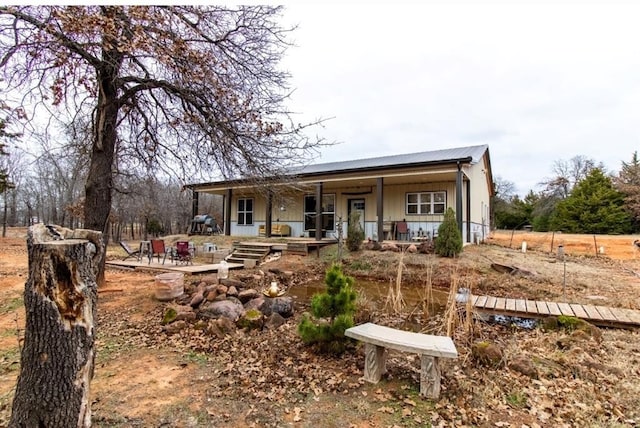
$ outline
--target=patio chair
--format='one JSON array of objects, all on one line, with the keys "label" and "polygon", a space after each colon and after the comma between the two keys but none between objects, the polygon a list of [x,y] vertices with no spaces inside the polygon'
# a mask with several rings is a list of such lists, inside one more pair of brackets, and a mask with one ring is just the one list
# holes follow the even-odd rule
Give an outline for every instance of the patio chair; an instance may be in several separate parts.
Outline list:
[{"label": "patio chair", "polygon": [[189,241],[177,241],[175,249],[175,259],[178,263],[193,264],[193,253],[194,247],[191,247]]},{"label": "patio chair", "polygon": [[149,259],[149,265],[152,258],[157,255],[158,259],[158,263],[160,263],[160,257],[163,256],[162,263],[163,265],[166,259],[167,251],[165,245],[164,240],[157,240],[151,239],[151,255]]},{"label": "patio chair", "polygon": [[124,249],[127,254],[127,256],[121,260],[126,260],[131,257],[135,258],[139,258],[139,255],[140,251],[138,250],[132,250],[128,243],[124,241],[120,241],[119,243],[122,248]]},{"label": "patio chair", "polygon": [[409,240],[409,232],[408,225],[406,221],[399,221],[401,222],[397,222],[396,227],[397,239],[400,240]]}]

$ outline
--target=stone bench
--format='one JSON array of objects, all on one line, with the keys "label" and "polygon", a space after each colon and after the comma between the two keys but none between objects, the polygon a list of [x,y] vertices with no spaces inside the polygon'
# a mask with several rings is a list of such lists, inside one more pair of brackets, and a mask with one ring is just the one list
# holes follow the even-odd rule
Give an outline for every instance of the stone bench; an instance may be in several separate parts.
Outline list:
[{"label": "stone bench", "polygon": [[345,331],[345,336],[359,340],[365,343],[365,357],[364,380],[374,383],[379,382],[382,374],[386,372],[386,348],[407,352],[421,354],[420,395],[435,399],[439,398],[441,373],[439,366],[439,358],[458,358],[458,352],[451,338],[446,336],[436,336],[399,330],[371,323],[367,323],[350,328]]}]

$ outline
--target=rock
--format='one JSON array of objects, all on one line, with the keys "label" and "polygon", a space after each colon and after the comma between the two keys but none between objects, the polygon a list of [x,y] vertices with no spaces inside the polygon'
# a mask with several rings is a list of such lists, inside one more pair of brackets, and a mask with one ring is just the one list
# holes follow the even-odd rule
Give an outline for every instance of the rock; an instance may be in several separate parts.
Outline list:
[{"label": "rock", "polygon": [[259,308],[260,311],[267,316],[271,315],[273,313],[277,313],[285,318],[289,318],[294,314],[293,299],[292,297],[286,296],[287,297],[265,298],[264,302]]},{"label": "rock", "polygon": [[210,285],[205,288],[204,295],[205,299],[209,301],[214,301],[218,294],[217,290],[217,286],[213,285]]},{"label": "rock", "polygon": [[234,286],[229,286],[227,293],[227,296],[237,297],[239,293],[238,294],[238,289]]},{"label": "rock", "polygon": [[417,253],[417,248],[415,244],[411,244],[407,247],[406,252],[409,253],[413,253],[413,254]]},{"label": "rock", "polygon": [[190,302],[190,306],[193,308],[199,307],[198,306],[205,300],[204,295],[204,290],[200,290],[202,291],[197,291],[192,297]]},{"label": "rock", "polygon": [[206,283],[208,285],[218,284],[218,281],[217,274],[210,274],[203,277],[202,277],[201,281]]},{"label": "rock", "polygon": [[247,289],[239,292],[237,296],[240,301],[244,304],[250,301],[259,297],[260,297],[260,292],[254,289]]},{"label": "rock", "polygon": [[434,247],[433,242],[429,241],[424,241],[423,243],[422,241],[418,247],[418,253],[425,254],[430,254],[434,252]]},{"label": "rock", "polygon": [[259,309],[264,303],[266,299],[261,293],[258,293],[258,296],[244,304],[245,310],[255,309]]},{"label": "rock", "polygon": [[235,333],[236,329],[235,324],[229,319],[225,317],[222,317],[215,320],[211,320],[205,330],[208,335],[217,337],[218,338],[222,338],[227,335],[231,335]]},{"label": "rock", "polygon": [[264,324],[264,328],[266,329],[273,330],[278,328],[282,325],[285,324],[286,320],[279,314],[274,312],[267,318]]},{"label": "rock", "polygon": [[542,320],[541,326],[544,332],[545,331],[554,331],[559,329],[558,317],[554,316],[548,316]]},{"label": "rock", "polygon": [[187,327],[187,325],[186,321],[182,320],[172,323],[167,325],[163,327],[163,330],[168,334],[174,334],[179,332],[183,330]]},{"label": "rock", "polygon": [[222,300],[220,301],[208,302],[200,307],[199,314],[200,316],[206,318],[215,318],[226,317],[233,321],[235,321],[245,314],[245,310],[242,305],[228,300]]},{"label": "rock", "polygon": [[224,285],[218,285],[216,288],[218,294],[226,294],[228,290],[228,287]]},{"label": "rock", "polygon": [[264,324],[264,316],[259,310],[255,309],[251,309],[246,311],[244,316],[239,319],[236,323],[238,327],[248,330],[261,330]]},{"label": "rock", "polygon": [[237,288],[238,289],[242,289],[246,288],[244,283],[241,281],[233,279],[227,278],[223,279],[220,279],[220,284],[229,287],[233,286]]},{"label": "rock", "polygon": [[503,365],[503,355],[502,351],[496,344],[486,341],[480,341],[482,342],[477,342],[472,345],[472,354],[475,359],[482,365],[493,367],[499,367]]},{"label": "rock", "polygon": [[174,305],[167,308],[163,317],[161,324],[165,325],[181,320],[191,321],[196,319],[196,315],[191,306]]},{"label": "rock", "polygon": [[536,367],[534,363],[529,359],[524,356],[518,356],[509,364],[509,368],[512,370],[534,379],[538,379],[539,375]]},{"label": "rock", "polygon": [[400,252],[400,249],[396,244],[392,243],[383,243],[381,246],[381,251],[385,251]]},{"label": "rock", "polygon": [[378,251],[382,249],[382,247],[378,241],[369,240],[364,244],[363,248],[366,250],[374,251]]}]

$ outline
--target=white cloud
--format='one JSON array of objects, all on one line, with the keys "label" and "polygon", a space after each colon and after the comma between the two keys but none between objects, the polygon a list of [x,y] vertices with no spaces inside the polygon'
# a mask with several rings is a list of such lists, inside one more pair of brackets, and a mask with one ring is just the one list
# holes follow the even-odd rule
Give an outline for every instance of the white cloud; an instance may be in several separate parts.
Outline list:
[{"label": "white cloud", "polygon": [[621,161],[628,161],[638,145],[637,119],[640,106],[640,27],[636,22],[640,5],[617,3],[568,3],[557,4],[467,3],[289,5],[284,18],[300,25],[293,36],[298,47],[290,49],[283,65],[293,74],[292,84],[296,89],[290,104],[294,111],[302,112],[301,118],[336,117],[314,132],[341,144],[323,150],[321,161],[361,158],[476,144],[489,144],[494,174],[515,183],[521,196],[550,174],[553,161],[583,155],[604,163],[609,169],[618,171]]}]

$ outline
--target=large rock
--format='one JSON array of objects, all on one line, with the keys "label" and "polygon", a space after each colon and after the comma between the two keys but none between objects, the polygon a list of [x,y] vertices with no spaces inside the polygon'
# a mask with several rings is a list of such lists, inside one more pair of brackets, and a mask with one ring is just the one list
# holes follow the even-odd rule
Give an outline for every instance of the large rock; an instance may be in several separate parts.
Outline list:
[{"label": "large rock", "polygon": [[501,349],[496,344],[486,341],[481,341],[473,344],[472,347],[472,354],[476,361],[477,361],[482,365],[492,367],[499,367],[503,365],[503,354]]},{"label": "large rock", "polygon": [[228,300],[222,300],[220,301],[208,302],[202,305],[199,311],[199,316],[206,318],[215,318],[226,317],[235,322],[237,320],[245,314],[245,309],[241,304]]},{"label": "large rock", "polygon": [[246,289],[248,290],[243,290],[239,292],[237,297],[241,302],[246,303],[261,296],[260,292],[254,289]]},{"label": "large rock", "polygon": [[218,338],[222,338],[228,335],[232,335],[235,333],[236,329],[235,323],[231,320],[225,317],[222,317],[215,320],[211,320],[205,330],[208,335],[215,336]]},{"label": "large rock", "polygon": [[264,328],[269,330],[273,330],[278,328],[282,325],[285,324],[286,321],[280,314],[276,313],[272,313],[267,319],[264,324]]},{"label": "large rock", "polygon": [[265,298],[263,304],[258,308],[264,315],[269,316],[273,313],[277,313],[286,319],[294,315],[294,307],[293,298],[288,296],[283,297]]},{"label": "large rock", "polygon": [[518,356],[513,359],[509,365],[510,369],[520,373],[534,379],[538,379],[538,372],[536,367],[532,360],[524,356]]}]

